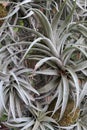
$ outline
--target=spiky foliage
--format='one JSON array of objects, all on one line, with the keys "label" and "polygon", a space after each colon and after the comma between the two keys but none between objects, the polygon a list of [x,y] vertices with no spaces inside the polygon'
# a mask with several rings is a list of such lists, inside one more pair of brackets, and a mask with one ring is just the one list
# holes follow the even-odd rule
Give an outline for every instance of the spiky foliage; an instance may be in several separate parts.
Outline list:
[{"label": "spiky foliage", "polygon": [[2,122],[9,127],[19,128],[22,130],[28,129],[39,130],[43,130],[47,129],[49,130],[64,129],[77,130],[87,129],[86,120],[83,124],[87,114],[85,110],[86,108],[86,104],[87,80],[87,45],[86,47],[87,28],[86,15],[80,15],[86,13],[86,8],[87,6],[85,2],[84,3],[77,1],[64,0],[63,2],[55,0],[56,1],[38,1],[26,0],[22,2],[11,2],[7,17],[1,18],[4,22],[0,29],[0,84],[0,103],[1,101],[0,110],[1,116],[6,113],[7,117],[5,122]]}]

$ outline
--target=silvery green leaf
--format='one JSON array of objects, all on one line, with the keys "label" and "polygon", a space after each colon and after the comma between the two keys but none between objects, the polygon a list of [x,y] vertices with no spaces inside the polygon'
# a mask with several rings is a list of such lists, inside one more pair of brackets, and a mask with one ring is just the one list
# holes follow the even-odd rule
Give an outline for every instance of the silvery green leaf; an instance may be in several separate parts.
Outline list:
[{"label": "silvery green leaf", "polygon": [[87,128],[87,113],[83,113],[85,114],[81,117],[79,122],[81,123],[79,124],[83,124],[81,125]]},{"label": "silvery green leaf", "polygon": [[39,19],[41,24],[42,24],[43,30],[45,31],[45,35],[50,39],[52,40],[52,43],[54,41],[53,36],[52,29],[50,24],[47,18],[40,10],[36,9],[32,9],[32,11],[34,11]]},{"label": "silvery green leaf", "polygon": [[[72,54],[75,50],[75,48],[71,46],[67,47],[66,47],[62,53],[62,60],[66,63],[63,64],[67,63],[68,60],[66,60],[70,58],[69,57],[71,57]],[[68,56],[68,55],[69,55],[70,56]],[[65,61],[66,61],[67,62],[65,62]]]},{"label": "silvery green leaf", "polygon": [[58,45],[58,49],[57,49],[60,53],[61,51],[61,55],[63,53],[65,44],[66,44],[66,40],[73,34],[69,33],[66,33],[65,35],[65,30],[60,38],[60,42],[58,43],[57,41]]},{"label": "silvery green leaf", "polygon": [[[8,25],[14,28],[18,28],[26,30],[34,34],[39,37],[44,37],[44,35],[43,34],[38,32],[39,31],[35,31],[35,30],[24,26],[18,25]],[[3,47],[6,48],[6,47],[7,46]]]},{"label": "silvery green leaf", "polygon": [[58,86],[58,91],[57,89],[58,93],[56,97],[57,97],[57,99],[56,104],[53,111],[52,115],[58,110],[63,98],[63,88],[61,82],[61,80]]},{"label": "silvery green leaf", "polygon": [[87,67],[87,61],[84,61],[80,63],[75,66],[74,69],[75,72],[84,70],[85,72],[84,68],[85,70]]},{"label": "silvery green leaf", "polygon": [[52,126],[51,124],[47,123],[44,122],[43,125],[47,127],[49,130],[55,130]]},{"label": "silvery green leaf", "polygon": [[3,82],[1,80],[0,85],[0,103],[1,101],[0,108],[0,118],[2,114],[2,110],[5,108],[2,106],[5,106],[4,102],[3,91],[3,87],[2,89]]},{"label": "silvery green leaf", "polygon": [[35,67],[35,71],[39,68],[45,63],[50,60],[53,62],[56,62],[56,65],[60,66],[59,67],[63,66],[61,60],[55,57],[47,57],[43,59],[42,59],[36,63]]},{"label": "silvery green leaf", "polygon": [[40,122],[37,120],[36,120],[34,125],[32,129],[33,130],[37,130],[39,128]]},{"label": "silvery green leaf", "polygon": [[43,44],[39,43],[34,45],[36,46],[34,47],[38,47],[49,52],[50,50],[51,49]]},{"label": "silvery green leaf", "polygon": [[80,31],[78,32],[81,32],[86,38],[87,36],[87,27],[82,24],[79,24],[77,29]]},{"label": "silvery green leaf", "polygon": [[17,118],[13,119],[13,118],[8,121],[11,123],[15,122],[13,123],[19,123],[24,122],[31,121],[31,118],[29,117],[20,117],[22,118]]},{"label": "silvery green leaf", "polygon": [[87,57],[87,53],[85,49],[81,47],[75,45],[71,45],[80,51],[81,53],[82,51],[82,55],[83,53],[85,57]]},{"label": "silvery green leaf", "polygon": [[63,22],[61,26],[58,31],[58,35],[60,36],[61,35],[68,24],[69,23],[71,22],[72,16],[74,12],[76,5],[76,1],[74,1],[73,7],[69,14]]},{"label": "silvery green leaf", "polygon": [[87,70],[82,70],[82,73],[87,76]]},{"label": "silvery green leaf", "polygon": [[75,45],[81,47],[86,47],[84,44],[85,40],[84,42],[85,39],[82,37],[81,37],[76,41]]},{"label": "silvery green leaf", "polygon": [[10,110],[14,119],[15,119],[16,116],[15,111],[15,105],[14,100],[14,96],[13,92],[10,92],[10,96],[9,107]]},{"label": "silvery green leaf", "polygon": [[0,71],[0,75],[1,77],[5,77],[5,78],[9,75],[7,74],[6,74]]},{"label": "silvery green leaf", "polygon": [[14,72],[11,71],[9,72],[12,77],[13,75],[13,77],[18,85],[19,87],[20,85],[18,79]]},{"label": "silvery green leaf", "polygon": [[73,7],[73,3],[72,2],[76,0],[71,1],[69,0],[66,2],[66,4],[71,10]]},{"label": "silvery green leaf", "polygon": [[[18,80],[20,85],[22,85],[26,87],[25,88],[29,89],[27,88],[29,87],[27,87],[24,85],[30,86],[31,87],[30,83],[26,80],[25,81],[22,77],[21,79],[18,75]],[[23,73],[18,73],[21,74]]]},{"label": "silvery green leaf", "polygon": [[57,123],[52,117],[46,116],[43,118],[44,123],[45,122],[52,123],[57,124]]},{"label": "silvery green leaf", "polygon": [[25,0],[21,2],[17,5],[20,6],[34,1],[32,0]]},{"label": "silvery green leaf", "polygon": [[15,128],[13,127],[18,128],[23,127],[27,125],[27,123],[26,122],[22,123],[18,124],[20,123],[16,124],[18,123],[14,123],[4,122],[6,123],[2,123],[5,124],[7,126],[12,127],[10,128]]},{"label": "silvery green leaf", "polygon": [[52,22],[52,29],[54,33],[54,36],[58,26],[58,24],[60,20],[62,14],[66,3],[66,0],[65,0],[61,6],[58,12],[56,13],[58,14],[55,14],[53,19]]},{"label": "silvery green leaf", "polygon": [[56,49],[51,40],[45,37],[44,38],[40,37],[36,39],[31,43],[31,44],[25,53],[23,57],[20,62],[21,63],[29,52],[32,47],[36,44],[38,44],[38,42],[42,41],[49,47],[51,51],[54,56],[58,57],[58,53]]},{"label": "silvery green leaf", "polygon": [[27,90],[26,92],[23,88],[22,90],[27,100],[30,102],[30,100],[32,101],[36,101],[35,100],[32,95],[31,96]]},{"label": "silvery green leaf", "polygon": [[33,69],[31,68],[20,68],[16,73],[15,71],[16,76],[21,75],[24,73],[30,72],[29,73],[33,72]]},{"label": "silvery green leaf", "polygon": [[82,130],[82,129],[79,122],[77,124],[77,130]]},{"label": "silvery green leaf", "polygon": [[27,50],[21,60],[20,63],[22,62],[30,50],[36,43],[42,40],[41,36],[40,38],[34,39],[36,40],[32,42],[32,43]]},{"label": "silvery green leaf", "polygon": [[81,126],[83,130],[87,130],[87,126],[85,126],[81,124]]},{"label": "silvery green leaf", "polygon": [[67,106],[69,95],[69,86],[68,79],[64,76],[62,75],[63,89],[63,100],[61,108],[61,113],[60,114],[59,121],[61,119],[64,113]]},{"label": "silvery green leaf", "polygon": [[2,110],[2,108],[6,110],[7,112],[7,109],[5,105],[4,92],[3,87],[3,83],[5,82],[1,81],[0,84],[0,99],[1,105],[0,106],[0,110]]},{"label": "silvery green leaf", "polygon": [[34,109],[38,111],[43,111],[41,109],[31,103],[30,106]]},{"label": "silvery green leaf", "polygon": [[35,12],[31,11],[25,16],[20,18],[20,19],[24,19],[28,18],[34,14],[34,13]]},{"label": "silvery green leaf", "polygon": [[78,76],[76,74],[73,69],[68,66],[67,65],[66,69],[70,74],[75,84],[76,90],[77,101],[76,104],[76,109],[78,107],[79,99],[80,89]]},{"label": "silvery green leaf", "polygon": [[87,49],[87,48],[86,44],[84,40],[86,40],[84,38],[80,38],[76,43],[75,46],[81,47],[82,48]]},{"label": "silvery green leaf", "polygon": [[21,103],[19,99],[19,98],[16,97],[15,100],[16,107],[17,111],[18,117],[22,117],[22,112],[21,107]]},{"label": "silvery green leaf", "polygon": [[[78,125],[76,124],[68,126],[59,126],[58,124],[58,128],[61,128],[59,130],[61,129],[72,130]],[[77,130],[77,129],[76,128],[76,130]]]},{"label": "silvery green leaf", "polygon": [[32,50],[33,51],[37,51],[38,53],[38,51],[43,54],[50,56],[51,56],[53,55],[49,52],[45,50],[41,49],[39,48],[41,47],[37,48],[33,47]]},{"label": "silvery green leaf", "polygon": [[46,130],[44,125],[42,124],[44,123],[40,123],[40,129],[42,130]]},{"label": "silvery green leaf", "polygon": [[86,94],[87,96],[87,82],[85,82],[85,83],[82,90],[80,94],[79,100],[79,104],[80,104],[85,96]]},{"label": "silvery green leaf", "polygon": [[[11,58],[16,66],[17,63],[16,63],[17,61],[16,60],[17,60],[17,56],[16,55],[17,53],[20,53],[20,52],[17,47],[16,48],[13,46],[12,45],[10,46],[10,43],[9,46],[6,48],[8,52],[10,54],[10,56],[8,56],[8,59]],[[17,52],[16,54],[14,52]],[[17,51],[18,51],[18,52]]]},{"label": "silvery green leaf", "polygon": [[8,22],[7,24],[12,37],[14,37],[15,34],[14,33],[13,29]]},{"label": "silvery green leaf", "polygon": [[58,75],[57,70],[55,70],[48,68],[49,69],[45,69],[40,71],[38,70],[39,71],[35,71],[35,75],[36,74],[48,75],[52,75],[57,76]]},{"label": "silvery green leaf", "polygon": [[51,52],[55,57],[59,58],[59,57],[56,47],[53,43],[49,38],[44,37],[42,40],[49,48]]},{"label": "silvery green leaf", "polygon": [[76,3],[78,7],[82,10],[85,10],[86,12],[86,8],[87,4],[86,0],[77,0]]},{"label": "silvery green leaf", "polygon": [[39,94],[39,92],[31,86],[31,84],[23,79],[22,79],[18,77],[18,78],[20,85],[24,86],[27,90],[29,90],[37,94],[38,96]]},{"label": "silvery green leaf", "polygon": [[38,90],[40,94],[42,93],[46,93],[57,87],[57,83],[55,79],[52,80],[44,86],[42,87]]},{"label": "silvery green leaf", "polygon": [[14,85],[14,87],[17,91],[18,95],[21,99],[23,102],[24,100],[24,103],[28,105],[28,101],[27,101],[26,97],[21,89],[22,88],[16,85]]},{"label": "silvery green leaf", "polygon": [[7,80],[8,82],[9,75],[5,73],[0,71],[0,80],[5,81]]},{"label": "silvery green leaf", "polygon": [[32,126],[32,124],[33,126],[35,122],[33,121],[35,120],[30,120],[32,121],[27,122],[26,126],[25,124],[24,127],[20,130],[25,130]]}]

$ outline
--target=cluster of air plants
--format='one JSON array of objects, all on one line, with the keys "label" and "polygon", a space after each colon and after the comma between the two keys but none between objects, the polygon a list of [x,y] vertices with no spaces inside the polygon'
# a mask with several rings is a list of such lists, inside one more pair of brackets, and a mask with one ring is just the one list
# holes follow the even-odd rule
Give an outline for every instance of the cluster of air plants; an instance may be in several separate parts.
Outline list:
[{"label": "cluster of air plants", "polygon": [[77,1],[71,0],[25,0],[21,2],[17,1],[18,0],[12,1],[12,0],[7,2],[7,10],[8,14],[2,18],[0,18],[3,22],[0,28],[0,117],[1,123],[9,128],[13,128],[23,130],[68,130],[87,130],[87,102],[86,98],[87,92],[87,39],[87,5],[86,1],[76,0]]}]

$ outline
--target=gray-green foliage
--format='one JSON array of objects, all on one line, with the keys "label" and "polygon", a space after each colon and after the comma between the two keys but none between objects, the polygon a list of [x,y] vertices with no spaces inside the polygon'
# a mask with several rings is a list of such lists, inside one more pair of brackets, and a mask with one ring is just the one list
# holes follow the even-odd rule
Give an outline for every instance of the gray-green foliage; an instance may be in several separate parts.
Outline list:
[{"label": "gray-green foliage", "polygon": [[[5,111],[7,115],[7,119],[3,122],[6,126],[16,128],[23,130],[46,130],[44,129],[54,130],[58,129],[60,130],[64,129],[77,130],[86,130],[86,120],[87,120],[86,116],[87,114],[85,110],[86,108],[86,100],[85,100],[87,92],[87,39],[86,41],[87,35],[87,14],[86,16],[87,9],[87,5],[86,1],[74,1],[66,0],[62,1],[52,0],[43,2],[38,0],[39,4],[38,4],[33,1],[26,0],[22,2],[13,2],[6,17],[1,19],[5,20],[3,24],[0,28],[0,104],[0,114],[1,118]],[[78,117],[77,122],[68,126],[60,126],[58,122],[52,116],[58,111],[60,111],[60,114],[58,118],[59,122],[61,120],[66,110],[68,102],[71,98],[74,102],[73,112],[79,107],[79,111],[84,114]],[[49,106],[56,97],[56,102],[52,111],[49,111]],[[43,85],[37,83],[39,79],[44,79]],[[31,62],[33,60],[34,67],[28,66]],[[20,19],[23,22],[20,26]],[[20,15],[20,11],[22,12],[22,16]],[[26,60],[27,62],[28,65],[26,65]],[[27,20],[27,25],[25,24]],[[84,102],[84,105],[81,104]],[[27,111],[27,114],[24,112]]]}]

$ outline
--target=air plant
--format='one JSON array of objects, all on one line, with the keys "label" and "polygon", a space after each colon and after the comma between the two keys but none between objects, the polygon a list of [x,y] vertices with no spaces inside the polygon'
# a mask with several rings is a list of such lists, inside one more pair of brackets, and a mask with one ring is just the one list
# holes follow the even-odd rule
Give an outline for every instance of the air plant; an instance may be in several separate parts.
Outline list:
[{"label": "air plant", "polygon": [[57,122],[53,119],[51,117],[47,116],[49,112],[47,112],[47,106],[46,106],[43,108],[42,109],[39,103],[37,106],[37,108],[40,110],[38,111],[34,109],[28,108],[28,113],[31,115],[28,117],[29,116],[25,117],[18,118],[7,120],[9,121],[4,124],[11,127],[21,128],[19,129],[24,130],[26,129],[29,130],[27,129],[32,130],[38,130],[36,129],[41,130],[45,129],[43,130],[47,129],[54,130],[54,126],[53,128],[52,124],[57,124]]},{"label": "air plant", "polygon": [[[26,0],[18,3],[13,1],[13,6],[6,17],[2,18],[8,20],[1,26],[1,35],[0,62],[0,96],[1,104],[0,108],[0,112],[6,111],[8,118],[4,124],[10,127],[20,128],[22,130],[26,129],[30,129],[36,130],[38,129],[43,130],[47,129],[52,130],[61,129],[68,129],[72,130],[76,129],[81,130],[83,129],[86,130],[86,122],[84,126],[83,120],[87,118],[84,116],[85,106],[81,104],[85,100],[87,83],[86,81],[87,73],[87,50],[86,43],[87,31],[87,27],[85,19],[81,19],[79,10],[83,11],[83,5],[77,1],[64,0],[64,2],[59,1],[58,3],[55,1],[44,1],[43,7],[39,6],[33,1]],[[26,36],[21,40],[19,33],[23,31],[28,32]],[[24,115],[24,111],[28,108],[29,112],[29,116]],[[23,16],[17,17],[22,9]],[[44,83],[42,84],[38,81],[40,77],[42,83],[44,78]],[[19,25],[20,19],[23,20],[23,24]],[[33,63],[33,67],[29,65],[32,61]],[[64,122],[67,117],[68,123]],[[28,26],[25,24],[26,18]],[[53,12],[51,16],[49,12]],[[44,110],[45,106],[48,108]],[[55,9],[55,15],[53,9]],[[13,20],[13,25],[11,21],[11,20]],[[45,7],[48,6],[48,9]],[[39,108],[37,104],[39,104]],[[71,114],[73,117],[71,118]]]}]

